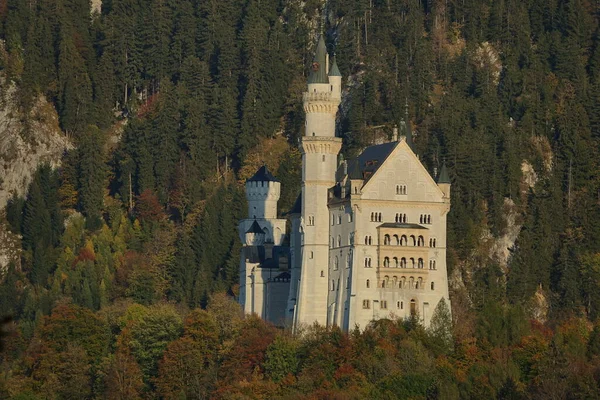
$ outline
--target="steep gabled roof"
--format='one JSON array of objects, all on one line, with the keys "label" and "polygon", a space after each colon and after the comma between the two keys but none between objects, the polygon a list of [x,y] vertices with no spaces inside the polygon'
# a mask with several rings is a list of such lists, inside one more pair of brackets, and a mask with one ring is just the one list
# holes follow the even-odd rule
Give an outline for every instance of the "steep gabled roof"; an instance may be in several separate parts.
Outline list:
[{"label": "steep gabled roof", "polygon": [[247,182],[251,182],[255,181],[262,182],[278,182],[278,180],[271,174],[266,165],[263,165],[251,178],[247,179]]},{"label": "steep gabled roof", "polygon": [[361,179],[367,181],[372,177],[381,165],[382,165],[398,143],[399,142],[390,142],[371,146],[364,149],[362,153],[356,158],[350,161],[348,169],[348,175],[350,179]]}]

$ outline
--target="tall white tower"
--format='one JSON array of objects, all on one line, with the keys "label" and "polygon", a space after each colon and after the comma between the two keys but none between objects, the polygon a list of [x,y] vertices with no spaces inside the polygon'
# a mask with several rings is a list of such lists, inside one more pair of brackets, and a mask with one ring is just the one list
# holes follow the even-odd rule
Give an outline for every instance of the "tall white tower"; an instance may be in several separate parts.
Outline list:
[{"label": "tall white tower", "polygon": [[300,147],[302,154],[302,193],[301,230],[302,240],[300,281],[298,287],[298,303],[296,308],[294,321],[295,325],[310,325],[316,322],[324,326],[327,321],[329,234],[328,189],[335,184],[335,173],[337,165],[337,157],[342,144],[342,139],[335,136],[336,115],[341,99],[341,75],[334,58],[330,69],[325,43],[322,36],[318,43],[308,82],[308,90],[303,95],[303,105],[306,115],[305,134],[302,138]]}]

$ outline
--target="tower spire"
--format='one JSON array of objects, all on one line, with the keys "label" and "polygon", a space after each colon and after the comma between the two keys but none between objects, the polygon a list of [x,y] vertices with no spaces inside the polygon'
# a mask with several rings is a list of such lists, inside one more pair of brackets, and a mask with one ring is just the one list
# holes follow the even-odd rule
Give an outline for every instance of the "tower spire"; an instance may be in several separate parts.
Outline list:
[{"label": "tower spire", "polygon": [[308,81],[309,84],[316,83],[329,83],[327,75],[327,51],[324,39],[324,35],[321,33],[317,46],[315,56],[311,65],[311,70]]}]

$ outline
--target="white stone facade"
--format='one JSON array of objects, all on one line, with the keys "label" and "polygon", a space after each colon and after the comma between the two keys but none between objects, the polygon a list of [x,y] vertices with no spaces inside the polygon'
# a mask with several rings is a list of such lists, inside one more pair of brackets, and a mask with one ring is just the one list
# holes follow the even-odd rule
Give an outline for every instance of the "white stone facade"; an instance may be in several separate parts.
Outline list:
[{"label": "white stone facade", "polygon": [[[280,184],[259,171],[246,185],[250,218],[240,222],[240,233],[246,245],[242,251],[240,301],[247,313],[255,313],[279,325],[284,323],[295,328],[314,324],[337,325],[347,332],[357,326],[363,330],[372,320],[397,317],[406,318],[414,314],[427,326],[437,305],[443,297],[449,305],[446,263],[446,216],[450,209],[450,185],[447,174],[437,183],[417,158],[405,136],[397,137],[391,142],[368,147],[356,159],[339,162],[338,157],[342,142],[335,134],[335,120],[341,97],[341,77],[334,60],[331,69],[321,40],[307,89],[303,96],[306,124],[300,146],[302,154],[302,194],[288,215],[290,222],[289,247],[281,246],[285,235],[285,221],[276,218]],[[265,237],[287,254],[286,262],[277,263],[267,262],[269,250],[262,257],[258,254],[265,251],[250,231],[259,232],[255,220],[265,232]],[[324,64],[329,75],[324,75],[319,69]]]}]

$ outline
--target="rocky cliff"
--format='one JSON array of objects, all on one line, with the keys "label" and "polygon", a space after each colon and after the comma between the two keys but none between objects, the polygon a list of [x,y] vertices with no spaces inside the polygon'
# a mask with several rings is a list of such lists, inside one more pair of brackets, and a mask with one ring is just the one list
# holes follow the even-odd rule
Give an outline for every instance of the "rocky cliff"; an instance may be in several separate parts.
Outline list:
[{"label": "rocky cliff", "polygon": [[[13,195],[24,196],[36,170],[42,164],[48,164],[54,167],[59,165],[61,157],[65,150],[71,147],[70,142],[60,129],[58,123],[58,116],[53,106],[42,97],[37,98],[27,114],[19,110],[17,98],[18,92],[15,85],[0,77],[0,210],[4,209],[8,201]],[[0,221],[0,273],[4,271],[11,261],[18,263],[18,238],[8,232]],[[0,212],[0,220],[4,218]]]}]

